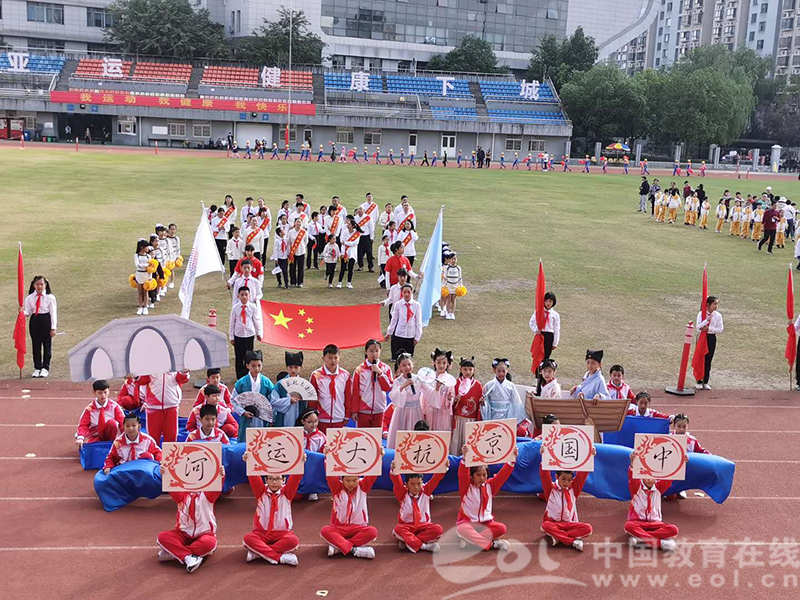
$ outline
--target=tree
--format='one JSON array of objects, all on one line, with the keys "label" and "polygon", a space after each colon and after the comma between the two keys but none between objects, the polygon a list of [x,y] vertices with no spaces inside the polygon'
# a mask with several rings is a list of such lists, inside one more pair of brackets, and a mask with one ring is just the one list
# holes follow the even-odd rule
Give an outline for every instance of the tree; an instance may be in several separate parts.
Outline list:
[{"label": "tree", "polygon": [[434,55],[428,63],[427,70],[438,71],[470,72],[483,73],[493,73],[505,70],[497,67],[497,57],[491,44],[474,35],[466,35],[456,48],[445,54]]},{"label": "tree", "polygon": [[224,29],[222,25],[212,22],[206,9],[194,11],[186,0],[116,0],[107,8],[113,14],[113,25],[103,31],[106,42],[118,44],[122,53],[153,55],[176,58],[223,58],[229,56],[230,52],[224,40]]},{"label": "tree", "polygon": [[318,64],[322,62],[322,54],[325,44],[320,37],[309,30],[310,23],[302,10],[298,11],[292,11],[282,6],[279,10],[278,19],[274,21],[265,20],[262,26],[257,30],[252,32],[252,37],[242,39],[235,51],[237,57],[252,63],[270,65],[289,65],[289,35],[291,30],[292,46],[292,64]]},{"label": "tree", "polygon": [[555,36],[549,35],[543,37],[538,47],[533,48],[527,78],[541,80],[548,76],[558,88],[568,82],[575,73],[589,71],[597,60],[598,50],[593,38],[585,35],[582,27],[578,27],[573,34],[559,43]]},{"label": "tree", "polygon": [[800,88],[793,86],[760,105],[754,114],[752,130],[758,133],[761,138],[773,139],[785,146],[794,146],[800,138]]},{"label": "tree", "polygon": [[565,108],[573,124],[576,136],[587,138],[587,144],[590,148],[596,141],[605,141],[617,136],[626,137],[636,137],[643,132],[643,121],[642,116],[645,112],[645,100],[642,88],[622,70],[613,65],[596,65],[586,72],[576,72],[570,82],[564,85],[561,90],[561,98]]}]

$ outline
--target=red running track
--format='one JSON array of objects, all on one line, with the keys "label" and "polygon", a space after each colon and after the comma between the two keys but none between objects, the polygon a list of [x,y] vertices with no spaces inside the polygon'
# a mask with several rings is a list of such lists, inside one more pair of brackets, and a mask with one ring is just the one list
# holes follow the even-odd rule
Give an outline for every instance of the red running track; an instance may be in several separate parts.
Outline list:
[{"label": "red running track", "polygon": [[[360,600],[424,593],[426,598],[506,598],[560,594],[587,594],[597,598],[641,598],[643,594],[717,600],[724,598],[797,598],[800,587],[800,530],[795,519],[800,506],[800,461],[792,451],[800,441],[800,396],[786,392],[708,392],[693,398],[655,397],[654,406],[667,412],[685,411],[692,417],[692,432],[713,452],[738,462],[732,495],[722,506],[696,493],[686,500],[664,503],[664,518],[680,527],[679,551],[673,555],[629,550],[623,528],[628,504],[580,496],[580,517],[595,527],[583,554],[562,546],[550,550],[540,545],[543,503],[530,496],[502,494],[495,503],[495,516],[507,525],[514,549],[509,553],[459,551],[452,531],[458,506],[457,493],[435,497],[432,516],[446,527],[440,555],[399,551],[390,532],[396,521],[397,503],[386,491],[370,494],[371,523],[379,529],[375,561],[341,557],[329,559],[318,531],[329,520],[330,500],[324,495],[316,504],[300,499],[294,505],[295,532],[301,539],[298,568],[246,562],[240,539],[251,529],[254,502],[246,485],[218,502],[219,548],[197,572],[189,576],[177,563],[157,563],[155,535],[174,525],[174,503],[167,497],[139,501],[114,513],[104,512],[93,491],[93,472],[81,471],[73,440],[74,424],[89,399],[87,388],[57,381],[0,382],[0,402],[4,434],[0,446],[0,520],[4,523],[0,549],[5,574],[4,598],[168,598],[176,594],[197,599],[252,595],[297,599],[319,596]],[[194,393],[187,388],[181,414],[188,413]]]}]

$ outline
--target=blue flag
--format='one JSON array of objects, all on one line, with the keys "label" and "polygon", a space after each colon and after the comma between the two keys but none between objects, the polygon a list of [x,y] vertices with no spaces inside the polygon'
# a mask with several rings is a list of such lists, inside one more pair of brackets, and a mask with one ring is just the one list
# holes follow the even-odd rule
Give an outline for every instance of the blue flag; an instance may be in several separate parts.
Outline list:
[{"label": "blue flag", "polygon": [[424,275],[423,281],[418,292],[418,301],[422,308],[422,326],[427,326],[431,317],[433,306],[441,297],[442,244],[443,206],[439,213],[438,219],[425,254],[420,270]]}]

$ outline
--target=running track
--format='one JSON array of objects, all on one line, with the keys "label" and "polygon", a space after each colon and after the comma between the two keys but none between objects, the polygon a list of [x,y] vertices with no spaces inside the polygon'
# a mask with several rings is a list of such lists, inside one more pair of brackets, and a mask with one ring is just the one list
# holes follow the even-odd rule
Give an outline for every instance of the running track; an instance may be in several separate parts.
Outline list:
[{"label": "running track", "polygon": [[[398,551],[390,532],[396,521],[397,503],[392,495],[380,491],[370,494],[371,523],[379,528],[375,561],[326,556],[318,531],[328,521],[330,506],[326,495],[317,504],[298,499],[294,505],[295,530],[301,540],[299,568],[245,562],[240,538],[252,527],[254,502],[246,485],[216,504],[220,547],[199,571],[189,576],[177,563],[157,563],[155,534],[174,525],[174,504],[169,497],[140,501],[114,513],[104,512],[92,489],[93,472],[81,471],[73,440],[74,424],[89,399],[85,385],[25,380],[0,382],[0,400],[4,434],[0,446],[0,519],[4,524],[0,545],[0,559],[5,566],[4,597],[78,599],[119,597],[151,600],[170,597],[180,588],[180,596],[198,599],[253,595],[297,599],[319,596],[357,600],[425,594],[429,598],[484,598],[489,594],[509,598],[531,594],[590,594],[596,598],[635,599],[654,590],[646,575],[666,577],[654,594],[707,599],[769,597],[796,598],[798,589],[790,577],[800,575],[800,530],[795,519],[800,507],[800,458],[793,451],[800,441],[800,396],[786,392],[708,392],[693,398],[655,397],[654,407],[671,413],[682,410],[691,414],[694,433],[709,450],[738,462],[732,497],[721,506],[700,495],[664,504],[664,519],[681,527],[678,555],[635,554],[628,549],[622,529],[628,504],[582,496],[579,500],[580,517],[595,527],[582,555],[563,546],[544,552],[538,542],[543,503],[530,496],[503,494],[495,501],[495,517],[508,525],[509,537],[519,542],[508,556],[494,552],[472,555],[455,547],[452,533],[446,534],[441,555],[415,554]],[[459,501],[455,493],[436,497],[432,515],[449,529],[454,523]],[[181,413],[187,415],[195,393],[187,388]],[[622,584],[621,576],[638,577],[638,584]]]}]

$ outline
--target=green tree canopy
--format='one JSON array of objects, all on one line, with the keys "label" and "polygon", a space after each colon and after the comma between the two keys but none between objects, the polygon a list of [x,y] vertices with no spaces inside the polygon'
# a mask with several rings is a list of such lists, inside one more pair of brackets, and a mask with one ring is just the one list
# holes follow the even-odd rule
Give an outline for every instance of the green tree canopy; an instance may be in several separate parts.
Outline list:
[{"label": "green tree canopy", "polygon": [[490,73],[504,71],[504,68],[498,68],[497,64],[498,60],[491,44],[473,35],[466,35],[456,48],[445,54],[434,55],[428,63],[427,69],[434,71],[444,71]]},{"label": "green tree canopy", "polygon": [[325,45],[321,38],[309,30],[310,23],[302,10],[293,12],[285,7],[280,7],[277,21],[264,20],[264,24],[257,30],[252,32],[254,36],[242,39],[238,42],[235,52],[238,58],[257,64],[286,66],[289,62],[289,34],[292,33],[292,64],[318,64],[322,62],[322,53]]},{"label": "green tree canopy", "polygon": [[113,16],[113,25],[104,30],[105,42],[119,44],[122,53],[154,55],[175,58],[223,58],[229,56],[230,52],[224,40],[224,29],[222,25],[212,22],[207,10],[194,11],[186,0],[115,0],[108,8]]},{"label": "green tree canopy", "polygon": [[558,89],[569,81],[574,73],[587,71],[592,68],[598,57],[598,49],[592,37],[586,36],[582,28],[578,27],[574,33],[560,42],[552,35],[545,36],[537,47],[533,49],[527,75],[529,79],[543,80],[546,76],[551,79]]}]

